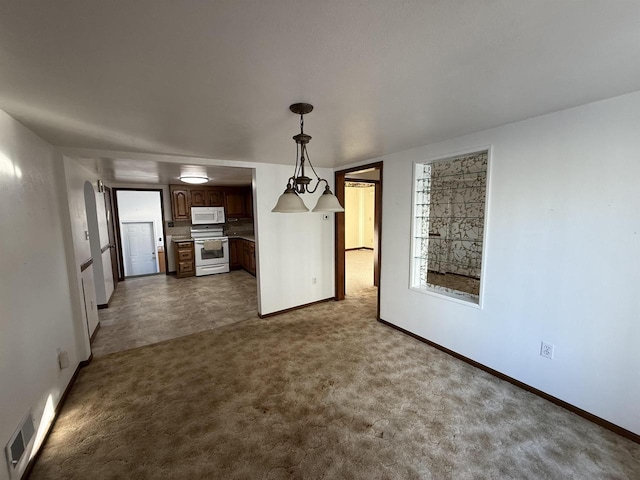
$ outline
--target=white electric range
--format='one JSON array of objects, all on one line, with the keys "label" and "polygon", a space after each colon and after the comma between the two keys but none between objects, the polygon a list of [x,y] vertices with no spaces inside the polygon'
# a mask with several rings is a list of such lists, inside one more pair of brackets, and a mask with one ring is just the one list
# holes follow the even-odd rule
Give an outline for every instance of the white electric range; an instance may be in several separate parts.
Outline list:
[{"label": "white electric range", "polygon": [[201,276],[229,272],[229,248],[228,237],[225,237],[223,227],[218,225],[199,225],[191,228],[191,236],[194,241],[196,276]]}]

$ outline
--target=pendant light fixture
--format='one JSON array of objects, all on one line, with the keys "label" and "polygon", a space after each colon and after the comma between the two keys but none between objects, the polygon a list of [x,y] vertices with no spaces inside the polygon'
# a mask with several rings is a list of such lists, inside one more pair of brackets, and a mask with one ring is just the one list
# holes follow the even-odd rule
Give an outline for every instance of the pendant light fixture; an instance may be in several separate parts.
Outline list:
[{"label": "pendant light fixture", "polygon": [[[314,193],[323,181],[325,185],[324,191],[312,212],[344,212],[344,208],[340,204],[338,200],[332,192],[327,181],[318,176],[308,156],[307,145],[312,137],[304,133],[304,115],[310,113],[313,109],[312,105],[304,103],[295,103],[288,108],[294,113],[300,115],[300,133],[292,137],[297,144],[296,155],[296,162],[293,176],[289,178],[285,191],[279,198],[277,203],[271,212],[286,213],[300,213],[309,211],[299,194]],[[308,164],[316,178],[314,187],[310,189],[310,185],[313,180],[305,175],[305,163]]]}]

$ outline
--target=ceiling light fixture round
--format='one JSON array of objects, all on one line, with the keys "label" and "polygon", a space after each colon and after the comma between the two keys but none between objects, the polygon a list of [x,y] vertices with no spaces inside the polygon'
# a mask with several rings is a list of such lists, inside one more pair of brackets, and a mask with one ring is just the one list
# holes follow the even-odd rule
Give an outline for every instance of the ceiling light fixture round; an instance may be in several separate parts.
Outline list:
[{"label": "ceiling light fixture round", "polygon": [[201,184],[205,183],[209,181],[209,178],[205,176],[195,175],[183,175],[185,176],[180,176],[179,178],[182,182],[190,184]]}]

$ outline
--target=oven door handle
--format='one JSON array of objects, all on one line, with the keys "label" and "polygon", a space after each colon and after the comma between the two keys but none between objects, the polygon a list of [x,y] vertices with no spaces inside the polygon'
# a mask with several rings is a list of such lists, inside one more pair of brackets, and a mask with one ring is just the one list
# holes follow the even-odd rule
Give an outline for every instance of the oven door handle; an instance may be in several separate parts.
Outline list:
[{"label": "oven door handle", "polygon": [[[194,242],[195,244],[204,245],[205,240],[194,240]],[[222,243],[228,243],[228,239],[223,239],[219,241]]]}]

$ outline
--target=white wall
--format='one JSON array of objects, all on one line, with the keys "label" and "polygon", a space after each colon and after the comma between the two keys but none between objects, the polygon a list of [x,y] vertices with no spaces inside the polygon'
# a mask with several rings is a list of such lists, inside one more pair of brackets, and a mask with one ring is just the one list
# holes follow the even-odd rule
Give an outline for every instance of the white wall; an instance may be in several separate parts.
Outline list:
[{"label": "white wall", "polygon": [[[163,204],[164,214],[164,220],[167,222],[172,221],[171,201],[170,190],[169,185],[139,184],[132,184],[110,183],[108,186],[112,188],[134,188],[142,190],[155,189],[161,189],[162,191]],[[178,183],[178,180],[175,181]]]},{"label": "white wall", "polygon": [[[93,261],[91,268],[93,272],[83,274],[92,278],[86,278],[83,290],[85,297],[88,293],[95,292],[95,302],[97,305],[106,304],[113,290],[107,293],[107,286],[113,283],[107,285],[105,273],[110,272],[110,264],[103,265],[101,248],[104,244],[108,244],[108,236],[106,236],[106,220],[104,198],[103,194],[97,192],[95,187],[88,181],[84,181],[84,199],[91,257]],[[92,335],[98,323],[97,307],[94,315],[93,312],[92,299],[87,302],[87,307],[92,312],[89,315],[89,334]],[[90,282],[91,288],[87,286]],[[100,226],[104,223],[104,227]]]},{"label": "white wall", "polygon": [[[0,216],[3,232],[0,238],[0,303],[1,307],[0,332],[0,444],[3,448],[22,419],[32,409],[40,441],[53,412],[78,363],[74,325],[74,315],[69,287],[61,211],[66,210],[66,204],[60,199],[56,181],[55,156],[52,147],[0,110]],[[71,364],[69,368],[60,371],[57,362],[57,347],[68,352]],[[3,451],[0,462],[0,480],[9,479]]]},{"label": "white wall", "polygon": [[[384,157],[381,287],[381,318],[634,432],[640,435],[640,354],[640,322],[635,292],[640,284],[640,188],[637,183],[640,178],[640,92],[638,92]],[[482,310],[449,300],[409,290],[410,224],[413,161],[419,161],[491,144],[486,254],[484,269],[484,301]],[[539,355],[541,340],[555,344],[555,358],[551,361]]]},{"label": "white wall", "polygon": [[375,200],[375,186],[372,186],[365,189],[363,193],[363,246],[372,249],[374,248],[374,232]]},{"label": "white wall", "polygon": [[348,249],[358,248],[362,247],[362,223],[361,219],[362,211],[362,202],[360,189],[353,187],[345,187],[344,205],[345,211],[345,248]]},{"label": "white wall", "polygon": [[[262,315],[332,297],[334,296],[334,214],[329,214],[329,220],[323,220],[323,214],[314,212],[293,214],[272,213],[271,210],[284,190],[291,169],[289,165],[260,164],[255,166],[255,186],[254,207],[257,217],[255,221],[256,232],[259,293],[259,310]],[[302,196],[307,207],[313,209],[322,190],[321,187],[315,195],[306,194]],[[334,177],[331,169],[315,168],[320,176],[329,179]]]},{"label": "white wall", "polygon": [[[82,307],[82,314],[85,320],[84,329],[89,324],[89,329],[83,337],[83,346],[78,347],[84,351],[86,359],[90,354],[89,338],[98,324],[97,299],[96,290],[101,291],[106,297],[106,289],[104,285],[104,271],[111,272],[111,265],[98,265],[102,258],[98,250],[92,253],[91,244],[85,233],[93,229],[93,236],[99,235],[99,228],[95,225],[90,229],[87,214],[85,198],[85,182],[95,185],[99,176],[82,166],[72,158],[64,157],[62,163],[64,172],[65,190],[68,212],[69,224],[67,230],[70,235],[69,239],[73,247],[74,265],[69,267],[70,275],[75,282],[82,302],[86,303],[86,310]],[[88,267],[85,271],[81,272],[81,265],[93,257],[94,264]],[[97,246],[109,241],[98,238]],[[96,267],[101,268],[97,275],[93,274]],[[97,212],[98,217],[101,212]],[[93,253],[97,254],[94,258]]]},{"label": "white wall", "polygon": [[374,223],[373,219],[375,210],[375,187],[372,185],[368,187],[345,187],[345,248],[349,249],[366,247],[369,248],[374,248]]}]

